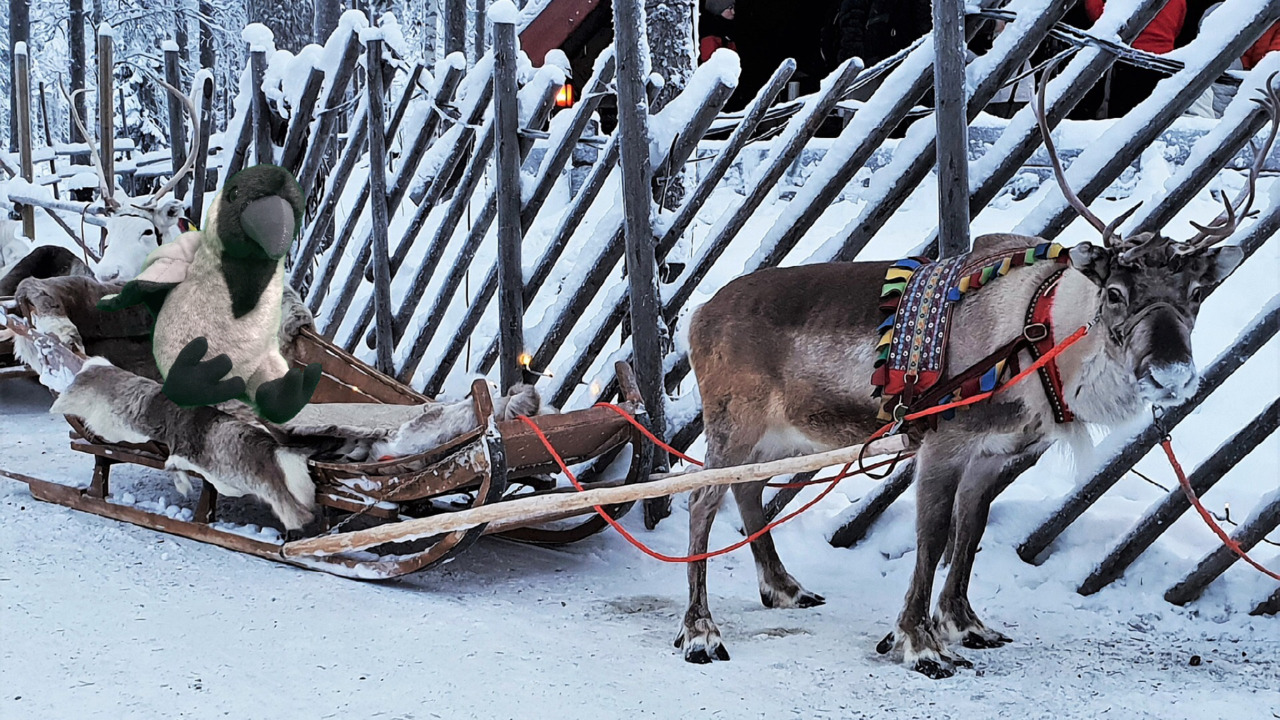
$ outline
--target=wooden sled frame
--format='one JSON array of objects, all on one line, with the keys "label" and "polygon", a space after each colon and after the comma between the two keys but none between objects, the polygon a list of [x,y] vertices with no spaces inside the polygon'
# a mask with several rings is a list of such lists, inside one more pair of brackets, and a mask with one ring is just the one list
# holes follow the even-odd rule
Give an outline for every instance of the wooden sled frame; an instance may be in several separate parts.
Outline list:
[{"label": "wooden sled frame", "polygon": [[[110,443],[93,434],[78,417],[66,416],[71,428],[71,449],[95,456],[90,487],[81,489],[14,473],[0,473],[28,484],[36,499],[276,561],[356,579],[388,579],[415,572],[459,553],[488,533],[523,542],[561,544],[580,540],[608,527],[604,519],[590,510],[455,531],[431,538],[404,537],[380,547],[348,555],[285,556],[286,544],[270,542],[216,526],[218,492],[205,480],[192,520],[181,520],[109,500],[111,466],[124,462],[163,470],[169,452],[161,443]],[[532,430],[519,420],[496,421],[488,383],[478,379],[471,388],[479,426],[446,444],[420,454],[380,462],[346,463],[307,461],[324,519],[322,531],[303,538],[341,538],[341,528],[353,518],[389,524],[447,511],[431,501],[448,497],[469,496],[469,509],[502,501],[511,483],[558,470],[554,460]],[[592,408],[535,417],[535,422],[566,461],[572,464],[595,459],[602,468],[629,444],[633,450],[625,485],[647,478],[654,448],[638,428],[608,408]],[[325,370],[312,402],[372,402],[396,404],[431,402],[428,398],[372,368],[305,327],[294,342],[295,365],[320,362]],[[615,366],[624,398],[620,406],[644,426],[647,417],[630,366],[620,361]],[[533,482],[534,491],[518,497],[557,492],[556,488]],[[612,518],[622,517],[632,503],[606,507]],[[568,526],[546,527],[545,522],[567,522],[588,514],[587,518]],[[588,480],[588,486],[616,485]]]}]

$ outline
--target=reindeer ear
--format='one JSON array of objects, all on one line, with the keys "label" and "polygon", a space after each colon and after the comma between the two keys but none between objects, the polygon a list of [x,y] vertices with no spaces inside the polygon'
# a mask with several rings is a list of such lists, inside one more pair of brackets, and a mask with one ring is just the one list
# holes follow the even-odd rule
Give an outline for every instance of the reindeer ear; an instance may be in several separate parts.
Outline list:
[{"label": "reindeer ear", "polygon": [[1244,253],[1241,247],[1233,245],[1227,245],[1209,249],[1204,252],[1202,256],[1208,263],[1204,279],[1207,284],[1216,285],[1226,279],[1242,262],[1244,258]]},{"label": "reindeer ear", "polygon": [[1104,285],[1109,274],[1111,259],[1111,253],[1088,242],[1083,242],[1071,248],[1069,255],[1072,267],[1081,272],[1093,282],[1100,286]]}]

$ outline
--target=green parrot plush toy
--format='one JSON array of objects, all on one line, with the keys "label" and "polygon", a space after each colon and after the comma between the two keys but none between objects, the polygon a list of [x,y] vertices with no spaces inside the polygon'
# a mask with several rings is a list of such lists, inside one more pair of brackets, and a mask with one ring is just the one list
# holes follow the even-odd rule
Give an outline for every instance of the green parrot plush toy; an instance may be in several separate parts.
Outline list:
[{"label": "green parrot plush toy", "polygon": [[97,306],[106,311],[144,303],[154,314],[153,353],[162,377],[164,395],[181,407],[201,407],[238,399],[250,404],[261,419],[280,424],[294,417],[310,400],[321,377],[320,363],[292,369],[280,351],[278,335],[282,318],[285,257],[302,224],[305,199],[299,184],[289,172],[271,164],[248,167],[230,178],[212,202],[203,231],[188,232],[151,253],[138,276],[124,286],[119,294],[104,297]]}]

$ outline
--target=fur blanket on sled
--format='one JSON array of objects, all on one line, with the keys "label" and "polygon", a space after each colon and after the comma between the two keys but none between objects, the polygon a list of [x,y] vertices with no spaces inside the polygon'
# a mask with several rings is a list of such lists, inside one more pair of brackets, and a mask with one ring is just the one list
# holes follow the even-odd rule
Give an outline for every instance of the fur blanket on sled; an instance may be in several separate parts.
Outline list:
[{"label": "fur blanket on sled", "polygon": [[[333,462],[357,462],[417,454],[438,446],[478,426],[471,400],[398,406],[373,404],[311,404],[285,425],[266,425],[245,404],[235,401],[212,407],[181,409],[164,395],[152,361],[135,327],[113,327],[92,304],[113,287],[89,278],[59,278],[24,282],[17,294],[32,311],[35,328],[80,352],[93,355],[69,382],[50,388],[60,393],[50,412],[81,417],[90,431],[109,442],[163,442],[171,452],[165,468],[173,472],[176,487],[186,495],[193,490],[190,473],[200,474],[223,495],[236,497],[251,495],[266,503],[289,531],[301,528],[313,518],[315,493],[306,462],[310,457]],[[545,412],[535,388],[520,384],[505,397],[495,399],[495,413],[500,420]],[[312,325],[312,316],[292,291],[286,293],[281,338],[282,354],[292,358],[292,345],[301,329]],[[17,358],[41,371],[42,381],[63,375],[54,368],[41,368],[45,356],[20,337],[14,339]]]},{"label": "fur blanket on sled", "polygon": [[[362,404],[313,404],[284,426],[262,425],[247,407],[181,409],[163,394],[160,383],[116,367],[101,358],[91,358],[51,407],[51,412],[81,417],[90,431],[110,442],[144,443],[150,440],[163,442],[171,451],[165,469],[175,473],[175,486],[186,495],[194,489],[188,473],[196,473],[209,481],[221,494],[234,497],[252,495],[268,505],[287,530],[304,527],[312,519],[316,496],[306,461],[313,456],[336,462],[352,462],[424,452],[475,428],[478,422],[471,401],[402,406]],[[539,412],[540,400],[532,386],[524,385],[495,402],[495,412],[501,420]]]}]

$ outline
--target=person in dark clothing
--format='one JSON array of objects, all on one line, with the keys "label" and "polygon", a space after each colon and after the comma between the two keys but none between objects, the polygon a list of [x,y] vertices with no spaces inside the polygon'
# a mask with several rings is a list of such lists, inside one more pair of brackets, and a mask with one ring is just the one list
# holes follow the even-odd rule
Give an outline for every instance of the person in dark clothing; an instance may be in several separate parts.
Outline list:
[{"label": "person in dark clothing", "polygon": [[737,45],[733,38],[736,34],[734,23],[735,13],[735,0],[705,0],[699,22],[699,31],[700,39],[699,46],[700,56],[699,63],[705,63],[717,49],[724,48],[737,52]]},{"label": "person in dark clothing", "polygon": [[[1108,72],[1107,76],[1093,88],[1068,116],[1072,119],[1118,118],[1126,114],[1151,95],[1157,83],[1167,76],[1162,73],[1117,61]],[[1163,55],[1174,50],[1187,16],[1188,0],[1169,0],[1147,27],[1132,41],[1132,48]],[[1090,28],[1102,15],[1106,0],[1086,0],[1076,6],[1066,19],[1069,24],[1084,28]]]},{"label": "person in dark clothing", "polygon": [[852,57],[860,57],[867,68],[905,48],[932,30],[932,8],[930,0],[842,0],[836,19],[839,35],[838,62]]}]

